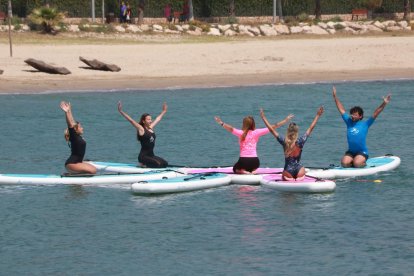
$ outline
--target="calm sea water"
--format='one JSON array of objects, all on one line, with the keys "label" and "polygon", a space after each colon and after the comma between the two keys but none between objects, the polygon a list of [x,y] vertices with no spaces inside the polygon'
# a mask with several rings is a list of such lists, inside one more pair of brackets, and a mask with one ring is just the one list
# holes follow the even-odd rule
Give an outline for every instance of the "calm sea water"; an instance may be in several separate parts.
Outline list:
[{"label": "calm sea water", "polygon": [[[392,100],[370,130],[368,141],[371,157],[391,153],[402,158],[401,166],[394,171],[363,178],[337,180],[337,191],[331,194],[297,194],[281,193],[264,188],[237,185],[197,192],[149,197],[135,196],[126,188],[113,187],[43,186],[0,186],[0,275],[333,275],[412,275],[414,267],[413,155],[414,128],[412,124],[414,81],[383,81],[337,84],[338,95],[347,109],[354,105],[362,105],[367,116],[371,115],[387,93],[392,92]],[[263,106],[270,121],[279,121],[292,112],[304,132],[321,104],[326,110],[305,147],[302,159],[306,166],[324,166],[338,163],[346,147],[345,127],[332,99],[331,84],[307,84],[257,87],[150,91],[132,91],[31,95],[1,95],[0,173],[61,173],[70,150],[63,139],[64,115],[58,106],[61,99],[72,102],[75,118],[84,124],[88,159],[121,162],[136,162],[138,150],[134,128],[117,113],[116,103],[122,99],[125,111],[138,119],[141,113],[148,112],[155,116],[160,113],[163,101],[168,102],[168,112],[156,129],[157,137],[156,154],[166,158],[171,164],[201,166],[232,165],[238,157],[237,139],[214,122],[214,115],[220,115],[224,122],[240,128],[243,116],[254,115],[258,127],[264,126],[259,117],[259,108]],[[282,149],[270,134],[260,140],[258,151],[263,166],[282,167],[283,163]],[[380,178],[382,183],[373,183]]]}]

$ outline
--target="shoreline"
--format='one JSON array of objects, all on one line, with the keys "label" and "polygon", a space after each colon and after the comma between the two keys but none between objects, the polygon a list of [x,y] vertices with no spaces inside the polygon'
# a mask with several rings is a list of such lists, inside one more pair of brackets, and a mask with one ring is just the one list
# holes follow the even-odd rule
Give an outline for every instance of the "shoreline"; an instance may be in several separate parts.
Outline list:
[{"label": "shoreline", "polygon": [[329,75],[323,74],[323,78],[320,77],[322,73],[317,72],[307,73],[302,77],[298,77],[292,74],[279,74],[276,78],[274,74],[262,75],[229,75],[219,76],[215,75],[191,77],[142,78],[131,82],[130,78],[92,79],[84,78],[73,80],[69,80],[71,84],[61,83],[65,79],[44,80],[40,83],[34,80],[21,83],[17,83],[17,79],[0,80],[1,85],[0,90],[0,95],[15,94],[35,94],[74,93],[90,93],[126,91],[165,90],[192,89],[201,89],[235,87],[269,86],[286,85],[322,83],[361,82],[390,81],[395,81],[414,80],[414,72],[410,72],[406,69],[393,71],[391,76],[387,70],[376,71],[340,72],[335,73],[331,72]]},{"label": "shoreline", "polygon": [[[352,37],[332,39],[318,38],[279,40],[257,40],[196,43],[130,44],[71,45],[51,44],[23,44],[14,46],[14,56],[10,58],[7,43],[0,44],[0,69],[5,71],[0,77],[0,94],[27,94],[82,91],[87,92],[101,91],[202,88],[249,86],[306,83],[323,83],[330,82],[414,79],[414,35],[400,37]],[[35,58],[57,66],[68,68],[72,73],[68,75],[52,75],[35,70],[23,61],[28,58]],[[122,68],[120,72],[108,72],[85,69],[85,64],[78,60],[80,56],[90,59],[95,58],[101,61],[118,65]]]}]

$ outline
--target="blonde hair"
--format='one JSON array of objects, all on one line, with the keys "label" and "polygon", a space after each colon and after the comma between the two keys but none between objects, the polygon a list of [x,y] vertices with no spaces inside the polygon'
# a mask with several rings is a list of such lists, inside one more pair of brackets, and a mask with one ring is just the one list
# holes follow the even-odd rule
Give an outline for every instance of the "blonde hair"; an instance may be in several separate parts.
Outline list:
[{"label": "blonde hair", "polygon": [[[69,128],[66,128],[64,131],[64,137],[67,142],[69,142],[70,137]],[[79,122],[76,122],[73,127],[76,132],[78,132]]]},{"label": "blonde hair", "polygon": [[67,127],[64,131],[64,137],[67,142],[68,142],[70,137],[69,130]]},{"label": "blonde hair", "polygon": [[284,151],[285,155],[289,155],[293,150],[295,146],[296,140],[297,142],[299,127],[294,123],[290,123],[287,129],[286,133],[285,142],[285,146]]},{"label": "blonde hair", "polygon": [[254,130],[255,128],[255,121],[253,117],[252,116],[248,116],[243,119],[243,125],[242,127],[243,133],[241,137],[241,141],[244,141],[246,137],[249,130]]}]

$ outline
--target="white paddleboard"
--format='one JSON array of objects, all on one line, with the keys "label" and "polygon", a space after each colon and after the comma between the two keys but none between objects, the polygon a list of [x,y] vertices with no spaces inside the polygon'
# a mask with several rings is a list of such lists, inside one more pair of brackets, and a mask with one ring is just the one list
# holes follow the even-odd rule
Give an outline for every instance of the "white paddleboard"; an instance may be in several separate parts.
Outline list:
[{"label": "white paddleboard", "polygon": [[367,165],[362,168],[346,168],[339,166],[328,167],[326,168],[306,169],[306,174],[310,176],[327,179],[342,178],[355,177],[372,175],[381,172],[393,170],[399,166],[401,162],[400,158],[396,156],[381,156],[367,159]]},{"label": "white paddleboard", "polygon": [[219,167],[215,168],[182,168],[178,170],[185,173],[203,173],[214,172],[228,174],[231,178],[231,184],[252,185],[259,185],[262,178],[265,175],[282,172],[284,170],[281,168],[258,168],[255,174],[235,174],[233,171],[233,167]]},{"label": "white paddleboard", "polygon": [[160,179],[164,177],[173,177],[182,176],[182,174],[174,171],[154,171],[150,172],[133,174],[114,174],[92,175],[85,176],[85,175],[70,176],[47,174],[0,174],[0,184],[29,185],[87,185],[118,184],[131,184],[135,182],[140,181]]},{"label": "white paddleboard", "polygon": [[336,187],[336,183],[332,181],[328,180],[317,179],[312,177],[306,176],[303,180],[293,181],[286,181],[282,180],[282,174],[276,174],[264,176],[262,180],[261,179],[261,184],[266,187],[280,191],[287,192],[312,193],[322,193],[333,192]]},{"label": "white paddleboard", "polygon": [[230,184],[231,180],[229,176],[225,174],[215,173],[208,173],[202,174],[188,175],[180,177],[170,178],[157,180],[145,181],[138,182],[131,185],[132,192],[136,194],[158,194],[173,193],[194,191],[199,190],[213,188],[223,186]]}]

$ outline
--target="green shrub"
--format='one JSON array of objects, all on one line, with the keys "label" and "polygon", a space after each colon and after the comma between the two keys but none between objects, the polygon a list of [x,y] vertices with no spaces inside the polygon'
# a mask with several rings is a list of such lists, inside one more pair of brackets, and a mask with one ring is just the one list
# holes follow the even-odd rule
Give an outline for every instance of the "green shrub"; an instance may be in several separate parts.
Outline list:
[{"label": "green shrub", "polygon": [[388,19],[386,19],[382,17],[376,17],[372,19],[375,21],[383,22],[387,20]]},{"label": "green shrub", "polygon": [[200,21],[196,20],[190,22],[190,25],[198,27],[204,32],[209,32],[210,30],[210,25]]},{"label": "green shrub", "polygon": [[88,21],[81,21],[81,22],[78,26],[79,30],[85,32],[107,33],[110,33],[115,31],[113,25],[109,24],[95,24],[91,25]]},{"label": "green shrub", "polygon": [[297,17],[297,19],[301,22],[308,22],[309,20],[309,15],[306,13],[300,13]]},{"label": "green shrub", "polygon": [[335,24],[334,26],[335,30],[342,30],[346,28],[342,25],[340,24]]},{"label": "green shrub", "polygon": [[17,25],[22,24],[22,20],[18,17],[14,17],[14,15],[11,20],[11,24],[13,25]]},{"label": "green shrub", "polygon": [[284,17],[284,22],[287,26],[291,27],[289,26],[297,26],[299,23],[296,17],[291,16],[288,16]]},{"label": "green shrub", "polygon": [[229,24],[238,24],[238,20],[237,17],[233,16],[229,16],[226,20],[226,22],[224,23]]},{"label": "green shrub", "polygon": [[174,24],[170,24],[167,26],[169,30],[176,31],[178,30],[176,26]]},{"label": "green shrub", "polygon": [[336,16],[332,18],[328,21],[337,22],[342,22],[343,21],[341,17],[337,16]]}]

